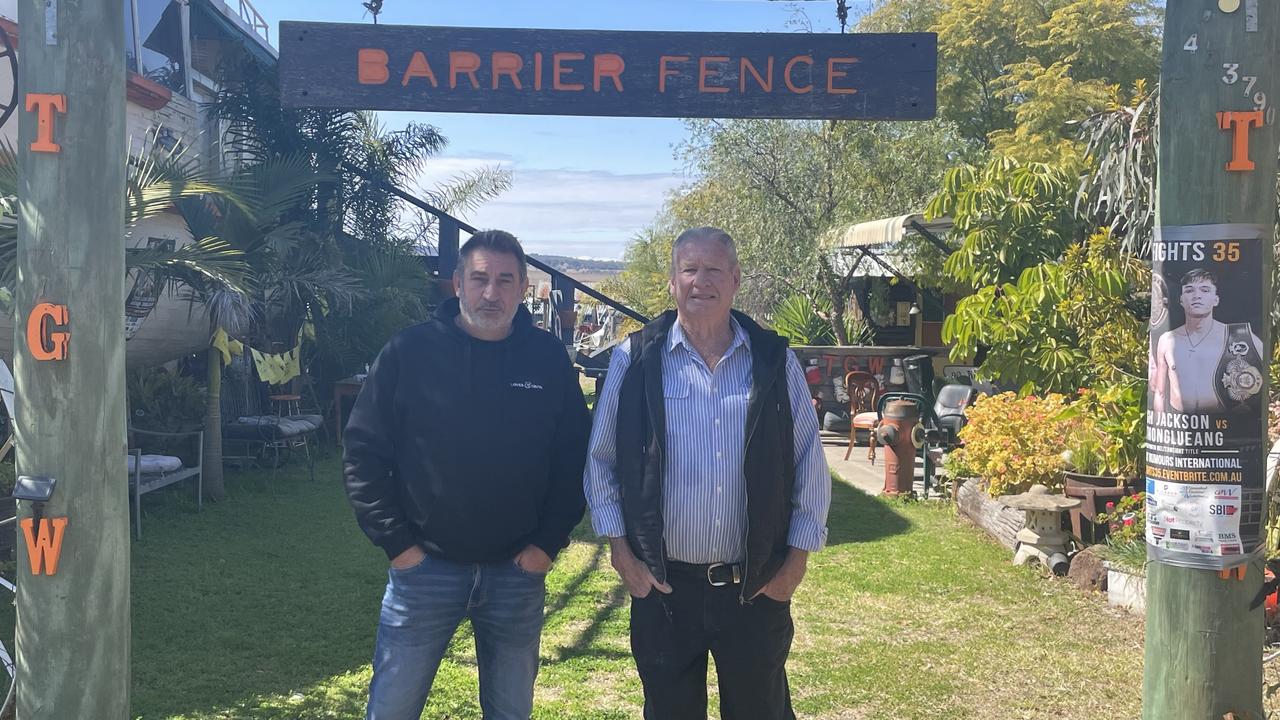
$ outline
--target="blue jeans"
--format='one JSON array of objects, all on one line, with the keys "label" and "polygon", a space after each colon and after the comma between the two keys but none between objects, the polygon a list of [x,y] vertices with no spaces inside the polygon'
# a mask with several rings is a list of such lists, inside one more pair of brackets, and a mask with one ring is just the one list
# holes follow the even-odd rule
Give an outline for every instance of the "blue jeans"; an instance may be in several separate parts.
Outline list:
[{"label": "blue jeans", "polygon": [[485,720],[528,720],[532,713],[534,682],[537,674],[545,595],[545,575],[525,572],[511,560],[493,564],[465,564],[429,557],[417,566],[401,570],[392,568],[383,599],[373,664],[367,720],[419,720],[439,665],[460,622],[469,616],[475,636],[480,688],[480,704]]}]

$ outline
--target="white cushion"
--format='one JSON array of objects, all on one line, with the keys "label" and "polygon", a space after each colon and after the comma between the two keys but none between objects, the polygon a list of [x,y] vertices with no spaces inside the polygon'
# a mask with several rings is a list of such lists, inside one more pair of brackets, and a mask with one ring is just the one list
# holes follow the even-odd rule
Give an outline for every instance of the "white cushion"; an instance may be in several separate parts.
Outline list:
[{"label": "white cushion", "polygon": [[[158,474],[176,471],[182,469],[182,462],[180,458],[174,456],[154,455],[145,454],[140,456],[141,464],[141,473],[146,474]],[[135,456],[131,454],[127,456],[128,462],[128,472],[131,474],[135,472]]]}]

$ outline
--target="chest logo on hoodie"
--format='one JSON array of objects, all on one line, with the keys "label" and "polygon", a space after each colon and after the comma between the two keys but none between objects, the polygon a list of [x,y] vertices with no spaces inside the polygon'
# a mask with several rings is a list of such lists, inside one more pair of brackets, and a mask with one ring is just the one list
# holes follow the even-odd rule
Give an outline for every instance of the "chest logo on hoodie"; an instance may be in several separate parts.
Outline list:
[{"label": "chest logo on hoodie", "polygon": [[532,381],[528,380],[524,381],[511,382],[511,387],[529,390],[543,390],[543,386],[532,382]]}]

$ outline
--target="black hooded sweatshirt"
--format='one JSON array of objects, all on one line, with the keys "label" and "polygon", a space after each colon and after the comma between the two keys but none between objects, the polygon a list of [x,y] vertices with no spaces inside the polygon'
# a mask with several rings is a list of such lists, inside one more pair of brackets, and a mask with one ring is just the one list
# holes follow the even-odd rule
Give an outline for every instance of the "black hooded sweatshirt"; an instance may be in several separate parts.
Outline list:
[{"label": "black hooded sweatshirt", "polygon": [[584,514],[583,475],[590,420],[575,370],[558,338],[533,326],[530,313],[521,305],[514,318],[511,336],[493,343],[472,338],[457,326],[458,300],[445,301],[431,320],[399,332],[384,347],[367,376],[344,431],[344,468],[346,491],[362,531],[392,559],[417,543],[431,556],[462,562],[487,563],[510,559],[530,543],[554,558]]}]

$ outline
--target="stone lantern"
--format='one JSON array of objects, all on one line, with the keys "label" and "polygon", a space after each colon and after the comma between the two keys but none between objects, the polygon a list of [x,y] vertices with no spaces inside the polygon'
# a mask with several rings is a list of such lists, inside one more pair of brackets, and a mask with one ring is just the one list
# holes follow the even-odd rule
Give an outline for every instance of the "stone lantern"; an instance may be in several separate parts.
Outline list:
[{"label": "stone lantern", "polygon": [[1045,485],[1034,485],[1027,492],[1017,495],[1003,496],[998,500],[1009,507],[1024,511],[1025,516],[1024,527],[1014,536],[1018,543],[1013,561],[1016,566],[1031,560],[1038,560],[1057,575],[1064,575],[1069,567],[1069,561],[1066,555],[1070,535],[1061,529],[1061,512],[1080,506],[1081,500],[1058,495],[1052,495]]}]

